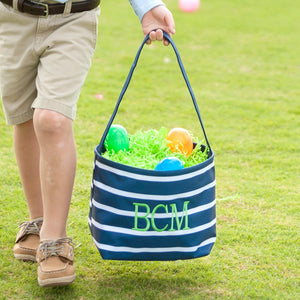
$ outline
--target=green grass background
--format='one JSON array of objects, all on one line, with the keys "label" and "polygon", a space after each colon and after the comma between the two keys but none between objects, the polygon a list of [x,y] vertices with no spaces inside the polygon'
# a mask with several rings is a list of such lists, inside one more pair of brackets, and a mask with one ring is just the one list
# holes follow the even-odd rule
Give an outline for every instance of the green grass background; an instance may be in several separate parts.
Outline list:
[{"label": "green grass background", "polygon": [[[299,229],[300,221],[299,198],[299,139],[300,25],[299,20],[300,2],[289,0],[240,1],[203,0],[201,9],[197,13],[187,14],[180,11],[175,0],[165,0],[176,21],[176,33],[174,40],[179,50],[199,105],[211,146],[215,152],[217,187],[217,241],[210,256],[190,261],[162,262],[119,262],[103,261],[94,246],[88,228],[89,197],[93,163],[93,149],[99,141],[110,116],[137,50],[143,38],[139,23],[127,1],[103,1],[99,27],[99,40],[93,63],[79,100],[77,118],[74,124],[78,151],[78,167],[67,232],[80,245],[76,250],[77,279],[71,286],[43,289],[37,285],[36,264],[15,261],[12,251],[18,223],[28,218],[27,210],[13,152],[12,139],[12,128],[6,125],[2,109],[0,119],[0,185],[1,189],[0,202],[0,299],[299,299],[300,292],[299,251],[300,242]],[[201,138],[201,131],[172,49],[157,43],[145,48],[116,120],[132,133],[142,128],[185,127]],[[97,93],[103,94],[104,100],[94,98]]]}]

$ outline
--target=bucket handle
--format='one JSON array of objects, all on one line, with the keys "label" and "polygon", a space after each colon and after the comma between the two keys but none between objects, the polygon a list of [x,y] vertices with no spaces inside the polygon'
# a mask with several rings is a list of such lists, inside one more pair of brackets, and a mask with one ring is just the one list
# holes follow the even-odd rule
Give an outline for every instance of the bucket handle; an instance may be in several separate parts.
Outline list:
[{"label": "bucket handle", "polygon": [[[120,94],[120,95],[116,104],[114,110],[110,119],[103,134],[99,144],[100,149],[104,149],[104,142],[110,128],[117,113],[122,100],[131,80],[133,73],[136,67],[141,53],[144,46],[149,38],[149,33],[144,39],[137,53],[128,75]],[[176,46],[174,42],[170,36],[163,30],[163,37],[171,44],[174,51],[176,55],[178,63],[185,81],[186,85],[188,89],[193,102],[194,107],[196,111],[204,136],[206,142],[210,153],[212,152],[204,127],[203,122],[201,118],[200,112],[196,101],[194,93],[192,89],[187,75],[185,70],[180,56]]]}]

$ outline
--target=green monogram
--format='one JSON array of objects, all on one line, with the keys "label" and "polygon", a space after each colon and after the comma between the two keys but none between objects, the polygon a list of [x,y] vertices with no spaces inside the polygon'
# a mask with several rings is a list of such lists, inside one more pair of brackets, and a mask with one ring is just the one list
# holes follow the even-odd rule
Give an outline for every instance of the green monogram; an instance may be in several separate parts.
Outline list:
[{"label": "green monogram", "polygon": [[[171,212],[171,224],[169,230],[168,228],[170,224],[166,224],[164,227],[160,228],[157,227],[155,221],[155,215],[158,210],[162,210],[166,213],[168,213],[168,205],[164,204],[159,204],[155,206],[152,213],[148,204],[142,203],[132,203],[135,207],[135,213],[134,226],[133,230],[142,231],[148,231],[151,225],[155,231],[160,232],[165,231],[168,229],[168,231],[173,231],[180,230],[184,220],[184,228],[181,230],[185,230],[189,229],[188,224],[188,205],[190,201],[185,201],[183,205],[182,214],[181,220],[178,214],[177,207],[175,203],[169,205]],[[139,219],[143,219],[146,223],[146,226],[142,228],[138,226],[139,224]],[[144,208],[146,211],[143,216],[139,215],[139,208]],[[177,226],[177,229],[174,228],[174,222]],[[150,214],[151,213],[150,217],[148,217]],[[175,223],[174,221],[175,218]]]}]

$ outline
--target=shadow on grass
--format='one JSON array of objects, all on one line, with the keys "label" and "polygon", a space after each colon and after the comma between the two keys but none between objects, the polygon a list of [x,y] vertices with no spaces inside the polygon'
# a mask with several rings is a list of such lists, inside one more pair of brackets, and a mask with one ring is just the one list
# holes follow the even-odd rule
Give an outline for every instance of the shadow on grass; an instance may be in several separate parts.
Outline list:
[{"label": "shadow on grass", "polygon": [[[108,297],[122,299],[175,299],[189,296],[195,296],[200,290],[207,289],[209,285],[212,285],[211,277],[211,273],[207,268],[200,265],[197,267],[190,268],[190,262],[174,263],[162,263],[158,262],[152,263],[148,263],[142,262],[136,269],[136,263],[131,263],[126,266],[117,266],[115,274],[108,274],[99,278],[98,283],[99,285],[98,290],[101,294],[101,290],[105,289],[105,293]],[[200,280],[202,276],[207,278]]]},{"label": "shadow on grass", "polygon": [[35,299],[183,299],[216,298],[221,292],[214,290],[214,275],[209,266],[202,263],[200,259],[195,260],[170,262],[139,262],[99,261],[99,263],[92,266],[88,267],[77,275],[76,281],[71,285],[63,287],[58,287],[35,290]]}]

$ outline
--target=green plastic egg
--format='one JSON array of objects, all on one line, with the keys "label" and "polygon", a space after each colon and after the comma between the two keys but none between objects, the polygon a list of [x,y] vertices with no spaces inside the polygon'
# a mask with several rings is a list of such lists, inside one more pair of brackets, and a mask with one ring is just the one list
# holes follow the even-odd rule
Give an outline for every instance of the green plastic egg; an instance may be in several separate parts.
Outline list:
[{"label": "green plastic egg", "polygon": [[107,151],[111,152],[113,151],[116,153],[120,151],[120,150],[127,151],[129,150],[129,139],[128,134],[126,130],[123,126],[119,125],[112,125],[109,130],[105,140],[104,145]]}]

